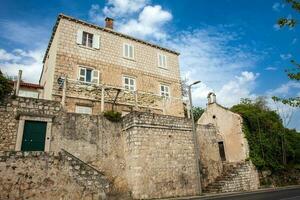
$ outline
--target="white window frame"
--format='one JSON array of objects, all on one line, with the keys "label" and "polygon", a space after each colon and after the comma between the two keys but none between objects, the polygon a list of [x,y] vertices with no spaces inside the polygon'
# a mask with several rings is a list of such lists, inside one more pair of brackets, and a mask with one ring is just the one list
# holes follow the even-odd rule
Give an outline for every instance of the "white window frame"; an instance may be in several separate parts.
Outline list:
[{"label": "white window frame", "polygon": [[167,65],[167,56],[163,54],[159,53],[158,54],[158,66],[161,68],[167,69],[168,68]]},{"label": "white window frame", "polygon": [[[77,32],[77,36],[76,43],[79,44],[79,45],[87,48],[100,49],[100,35],[88,32],[89,31],[86,31],[78,29]],[[89,44],[88,42],[88,38],[90,37],[87,37],[85,43],[86,43],[84,46],[83,41],[84,41],[83,38],[84,33],[87,33],[88,35],[92,35],[92,44],[91,46],[87,45]]]},{"label": "white window frame", "polygon": [[[82,34],[82,43],[80,43],[84,46],[91,48],[93,48],[94,38],[94,34],[90,33],[86,31],[83,31]],[[93,37],[91,38],[92,42],[91,40],[91,46],[87,45],[89,44],[89,36]],[[87,35],[86,40],[84,45],[84,34],[85,34]]]},{"label": "white window frame", "polygon": [[84,106],[76,105],[75,108],[75,113],[82,114],[87,114],[92,115],[92,109],[93,111],[92,107],[88,106]]},{"label": "white window frame", "polygon": [[[127,76],[123,76],[123,86],[125,90],[132,91],[136,91],[136,79],[133,77]],[[132,86],[130,82],[132,79],[134,84]],[[126,84],[126,79],[128,79],[128,84]],[[132,87],[134,88],[131,88]]]},{"label": "white window frame", "polygon": [[[78,79],[79,81],[87,83],[99,84],[100,78],[100,74],[99,70],[96,70],[88,67],[80,66],[79,65]],[[87,69],[90,70],[91,70],[91,81],[89,82],[86,81],[86,73]],[[81,75],[81,72],[82,68],[85,72],[84,75]],[[80,80],[82,78],[85,80]],[[97,76],[94,75],[97,74]]]},{"label": "white window frame", "polygon": [[[131,60],[135,59],[135,49],[133,45],[128,43],[124,43],[123,46],[123,57],[129,59],[133,59]],[[132,54],[130,57],[130,46],[132,49]],[[126,48],[127,50],[128,55],[126,55]]]},{"label": "white window frame", "polygon": [[[170,86],[169,85],[161,84],[160,85],[160,96],[164,97],[165,98],[170,98],[171,95],[170,90]],[[165,90],[162,90],[162,86],[164,89]],[[166,90],[167,87],[167,92]]]}]

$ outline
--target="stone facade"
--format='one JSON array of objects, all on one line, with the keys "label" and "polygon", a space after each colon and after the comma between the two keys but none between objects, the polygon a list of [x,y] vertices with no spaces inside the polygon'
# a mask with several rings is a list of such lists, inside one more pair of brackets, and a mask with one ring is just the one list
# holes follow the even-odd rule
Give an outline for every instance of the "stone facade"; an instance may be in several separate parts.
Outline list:
[{"label": "stone facade", "polygon": [[[98,171],[86,168],[86,167],[68,155],[61,153],[29,152],[0,152],[0,199],[14,200],[23,199],[45,199],[49,200],[64,199],[80,199],[84,200],[97,199],[105,199],[106,197],[104,190],[109,190],[109,185],[106,179]],[[89,178],[85,178],[87,174]]]},{"label": "stone facade", "polygon": [[[196,167],[194,146],[191,128],[191,121],[185,118],[149,113],[133,112],[123,117],[122,122],[114,123],[109,121],[101,115],[92,115],[69,113],[64,111],[59,102],[37,99],[20,97],[15,99],[9,99],[0,106],[0,138],[0,152],[18,150],[18,138],[22,138],[22,120],[46,120],[51,134],[45,139],[49,141],[49,155],[63,154],[66,159],[61,160],[54,158],[55,162],[63,162],[53,167],[55,173],[62,169],[58,166],[68,166],[61,176],[65,177],[64,173],[84,179],[76,188],[89,183],[89,176],[85,176],[87,171],[94,169],[101,172],[110,184],[109,192],[104,191],[109,198],[124,199],[143,199],[197,195],[197,171]],[[218,139],[217,129],[212,125],[197,125],[197,132],[200,148],[201,172],[201,180],[203,187],[215,182],[225,169],[218,152]],[[9,163],[14,162],[21,166],[20,170],[26,171],[27,167],[35,164],[39,168],[43,168],[39,162],[44,162],[42,155],[41,161],[37,158],[26,158],[21,152],[20,159],[16,160],[13,156],[6,156],[1,165],[3,176],[0,176],[0,182],[9,179],[6,167]],[[9,185],[5,190],[14,193],[16,186]],[[38,178],[49,172],[37,170]],[[12,173],[16,181],[21,175]],[[75,167],[82,164],[86,167]],[[54,183],[56,188],[62,187]],[[65,149],[70,155],[65,155]],[[77,179],[69,179],[74,181],[78,183]],[[81,170],[86,171],[82,174]]]},{"label": "stone facade", "polygon": [[[169,86],[171,99],[163,104],[153,105],[150,109],[154,107],[167,115],[184,116],[181,94],[180,75],[179,68],[178,53],[119,33],[112,30],[99,27],[87,23],[64,15],[59,15],[48,49],[45,55],[43,71],[40,80],[40,84],[44,86],[43,98],[57,100],[61,100],[63,94],[57,83],[58,78],[68,76],[68,79],[74,80],[78,80],[79,76],[79,67],[86,67],[100,72],[100,83],[98,84],[118,88],[124,88],[123,81],[124,76],[134,77],[136,83],[136,87],[137,91],[145,93],[151,96],[160,96],[160,84]],[[66,96],[66,109],[70,112],[75,112],[75,106],[83,100],[86,105],[93,106],[93,114],[100,114],[100,106],[99,99],[89,94],[86,96],[71,90]],[[90,48],[76,43],[78,29],[95,35],[100,36],[100,49]],[[134,45],[134,59],[128,59],[123,57],[123,43]],[[167,62],[167,68],[162,68],[158,66],[158,54],[162,54],[166,56]],[[117,105],[126,105],[117,107],[121,111],[126,110],[126,107],[130,106],[126,100],[117,99]],[[105,97],[105,103],[111,103]],[[139,104],[141,108],[148,107],[141,104]],[[110,108],[107,105],[105,109]]]},{"label": "stone facade", "polygon": [[132,192],[132,196],[137,199],[160,198],[174,196],[185,196],[198,194],[197,187],[197,180],[194,149],[193,144],[191,130],[191,121],[186,119],[160,115],[152,114],[137,113],[133,112],[125,116],[123,123],[123,127],[126,140],[125,150],[126,170],[127,179]]},{"label": "stone facade", "polygon": [[218,142],[222,141],[224,143],[224,147],[226,159],[227,162],[239,162],[243,161],[249,157],[249,150],[248,143],[244,135],[242,128],[242,123],[243,121],[241,116],[235,113],[234,113],[220,105],[215,102],[208,104],[206,110],[198,121],[198,124],[211,124],[215,126],[217,130],[217,138]]}]

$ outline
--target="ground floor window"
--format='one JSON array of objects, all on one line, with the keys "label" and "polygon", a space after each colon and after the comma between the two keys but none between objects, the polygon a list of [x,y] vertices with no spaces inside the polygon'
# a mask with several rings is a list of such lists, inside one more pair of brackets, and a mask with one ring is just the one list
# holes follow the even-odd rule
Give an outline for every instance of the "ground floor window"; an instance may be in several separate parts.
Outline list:
[{"label": "ground floor window", "polygon": [[76,106],[75,111],[76,113],[85,114],[92,114],[92,107],[86,106]]}]

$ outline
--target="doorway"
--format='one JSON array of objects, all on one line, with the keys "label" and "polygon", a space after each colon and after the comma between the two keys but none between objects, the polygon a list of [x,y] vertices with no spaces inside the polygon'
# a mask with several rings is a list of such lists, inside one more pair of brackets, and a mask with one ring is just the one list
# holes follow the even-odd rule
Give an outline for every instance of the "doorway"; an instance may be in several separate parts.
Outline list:
[{"label": "doorway", "polygon": [[219,142],[218,141],[219,153],[222,161],[226,161],[226,159],[224,145],[223,141]]},{"label": "doorway", "polygon": [[21,147],[21,151],[44,151],[45,149],[45,142],[47,126],[47,122],[25,120],[24,129],[23,134]]}]

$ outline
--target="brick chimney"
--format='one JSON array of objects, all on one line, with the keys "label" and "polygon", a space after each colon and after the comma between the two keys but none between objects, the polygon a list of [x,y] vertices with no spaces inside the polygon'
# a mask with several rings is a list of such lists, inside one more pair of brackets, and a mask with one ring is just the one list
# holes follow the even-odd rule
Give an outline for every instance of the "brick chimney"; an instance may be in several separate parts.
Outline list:
[{"label": "brick chimney", "polygon": [[113,25],[114,19],[107,17],[105,19],[105,28],[113,29]]}]

